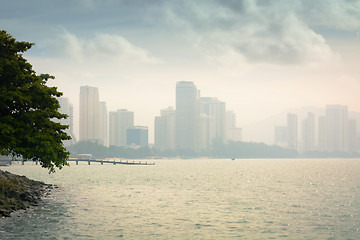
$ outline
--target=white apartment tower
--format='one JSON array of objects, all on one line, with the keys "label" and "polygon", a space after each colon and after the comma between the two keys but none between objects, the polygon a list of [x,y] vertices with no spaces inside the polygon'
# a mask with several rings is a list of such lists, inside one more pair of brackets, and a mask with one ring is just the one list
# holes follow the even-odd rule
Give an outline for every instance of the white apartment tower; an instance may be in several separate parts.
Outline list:
[{"label": "white apartment tower", "polygon": [[349,151],[350,153],[354,153],[358,151],[358,146],[357,131],[356,120],[354,119],[349,119],[348,123],[349,127]]},{"label": "white apartment tower", "polygon": [[326,105],[326,150],[330,152],[336,151],[341,152],[347,152],[348,150],[348,111],[348,106],[342,105]]},{"label": "white apartment tower", "polygon": [[321,116],[319,117],[318,126],[318,151],[323,152],[327,151],[326,150],[326,118],[325,116]]},{"label": "white apartment tower", "polygon": [[288,113],[287,118],[287,133],[288,133],[287,137],[288,143],[288,147],[292,149],[297,150],[298,145],[297,140],[297,130],[298,132],[297,125],[297,115],[295,114]]},{"label": "white apartment tower", "polygon": [[209,144],[212,144],[212,142],[215,138],[219,140],[224,143],[226,142],[226,110],[226,106],[225,102],[220,101],[216,98],[210,97],[202,97],[198,100],[198,104],[199,114],[200,116],[205,114],[206,115],[210,117],[212,117],[213,118],[208,120],[213,121],[214,121],[214,126],[209,125],[209,130],[210,132],[208,133],[209,139]]},{"label": "white apartment tower", "polygon": [[109,112],[109,145],[122,146],[126,146],[127,144],[127,129],[134,126],[134,112],[131,112],[125,109],[120,109],[118,110],[113,112]]},{"label": "white apartment tower", "polygon": [[59,122],[63,125],[67,125],[70,127],[64,131],[73,139],[63,141],[65,147],[66,147],[75,143],[76,143],[76,138],[74,134],[73,114],[73,107],[71,103],[70,105],[69,99],[64,97],[60,97],[56,99],[59,101],[60,106],[59,111],[61,114],[65,114],[69,116],[65,119],[57,120],[59,119],[54,119],[55,122]]},{"label": "white apartment tower", "polygon": [[175,144],[175,118],[176,114],[174,109],[173,107],[169,107],[161,110],[161,116],[156,116],[155,118],[154,125],[155,129],[154,140],[154,144],[157,149],[164,150],[174,150]]},{"label": "white apartment tower", "polygon": [[100,137],[99,113],[99,97],[98,88],[94,87],[86,86],[82,86],[80,89],[80,123],[79,121],[80,132],[79,130],[80,141],[90,141],[101,142]]},{"label": "white apartment tower", "polygon": [[226,111],[226,133],[227,141],[229,141],[238,142],[242,140],[242,129],[236,127],[236,114],[232,111]]},{"label": "white apartment tower", "polygon": [[181,150],[191,150],[196,151],[196,140],[197,132],[196,128],[197,110],[197,89],[193,82],[180,81],[176,85],[176,126],[175,143],[176,149]]},{"label": "white apartment tower", "polygon": [[304,152],[309,151],[314,151],[315,149],[315,117],[313,113],[309,112],[307,118],[302,121],[302,134],[303,150]]},{"label": "white apartment tower", "polygon": [[106,102],[99,102],[99,125],[100,123],[99,130],[99,135],[101,143],[105,146],[107,146],[109,145],[108,136],[108,114],[106,104]]},{"label": "white apartment tower", "polygon": [[215,118],[214,116],[210,116],[206,114],[203,113],[197,116],[197,143],[196,148],[197,152],[201,152],[209,150],[212,143],[215,138],[216,134],[216,125]]}]

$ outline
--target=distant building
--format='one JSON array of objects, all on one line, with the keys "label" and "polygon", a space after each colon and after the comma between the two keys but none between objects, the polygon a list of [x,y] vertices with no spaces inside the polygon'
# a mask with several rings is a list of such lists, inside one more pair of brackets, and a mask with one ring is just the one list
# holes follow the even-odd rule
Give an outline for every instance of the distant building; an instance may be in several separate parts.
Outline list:
[{"label": "distant building", "polygon": [[154,142],[155,148],[159,149],[160,150],[174,150],[175,144],[175,123],[176,113],[173,107],[168,107],[168,108],[161,110],[161,116],[157,116],[155,117],[154,126]]},{"label": "distant building", "polygon": [[127,145],[129,146],[134,145],[142,147],[144,147],[148,146],[148,127],[140,126],[135,126],[133,127],[129,127],[127,130]]},{"label": "distant building", "polygon": [[80,137],[80,141],[90,141],[101,142],[100,137],[99,113],[99,95],[97,87],[83,86],[80,89],[80,116],[79,121],[80,119],[79,125],[80,129],[79,133]]},{"label": "distant building", "polygon": [[232,111],[226,111],[226,126],[227,130],[229,128],[236,128],[236,114]]},{"label": "distant building", "polygon": [[108,129],[108,114],[106,104],[106,102],[99,102],[99,137],[102,145],[103,144],[105,146],[109,146]]},{"label": "distant building", "polygon": [[[215,138],[221,140],[224,144],[226,141],[226,106],[225,102],[220,101],[216,98],[210,97],[202,97],[200,98],[199,99],[199,114],[205,114],[209,116],[213,116],[215,123],[215,129],[214,127],[215,133]],[[212,139],[210,139],[210,142],[212,142]]]},{"label": "distant building", "polygon": [[199,152],[205,152],[209,150],[215,138],[216,134],[216,125],[215,118],[216,117],[205,114],[201,114],[197,116],[197,124],[196,126],[197,130],[196,151]]},{"label": "distant building", "polygon": [[232,111],[226,111],[226,135],[227,141],[231,141],[236,142],[242,141],[242,129],[236,127],[236,114]]},{"label": "distant building", "polygon": [[288,113],[287,118],[287,137],[288,147],[292,149],[297,150],[298,148],[298,144],[297,140],[298,136],[297,134],[298,130],[297,121],[297,115],[295,114]]},{"label": "distant building", "polygon": [[73,139],[63,141],[65,147],[66,147],[75,143],[76,143],[76,138],[74,134],[74,128],[73,117],[74,119],[73,111],[73,107],[71,103],[70,105],[69,99],[64,97],[60,97],[56,99],[59,101],[60,106],[59,111],[60,113],[68,115],[69,116],[65,119],[57,120],[59,119],[55,119],[52,121],[59,122],[63,125],[67,125],[70,127],[64,131]]},{"label": "distant building", "polygon": [[352,153],[356,153],[358,150],[358,144],[357,133],[357,129],[356,120],[354,119],[350,119],[348,123],[349,129],[348,131],[349,135],[349,152]]},{"label": "distant building", "polygon": [[321,116],[319,117],[318,128],[319,129],[318,132],[319,135],[318,140],[318,151],[323,152],[325,152],[327,150],[326,145],[326,118],[325,116]]},{"label": "distant building", "polygon": [[196,137],[197,135],[196,130],[197,108],[197,89],[193,82],[180,81],[176,85],[176,106],[175,137],[176,141],[175,142],[176,149],[181,150],[191,150],[196,151]]},{"label": "distant building", "polygon": [[122,146],[126,146],[127,144],[127,129],[134,126],[134,113],[129,111],[125,109],[118,109],[120,110],[116,111],[109,112],[109,145]]},{"label": "distant building", "polygon": [[348,106],[342,105],[327,105],[326,108],[326,150],[331,152],[335,151],[340,152],[347,152],[349,148],[348,143],[349,139],[348,136]]},{"label": "distant building", "polygon": [[315,118],[314,114],[309,112],[307,118],[302,121],[302,136],[303,150],[304,152],[309,151],[314,151],[315,149]]}]

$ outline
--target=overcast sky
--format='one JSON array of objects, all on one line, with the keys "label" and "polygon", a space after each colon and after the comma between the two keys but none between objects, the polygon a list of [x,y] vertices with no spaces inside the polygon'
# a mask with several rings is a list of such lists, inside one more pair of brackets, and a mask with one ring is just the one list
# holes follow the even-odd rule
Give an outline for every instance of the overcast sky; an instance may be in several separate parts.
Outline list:
[{"label": "overcast sky", "polygon": [[75,107],[76,135],[78,130],[79,87],[85,85],[99,87],[100,100],[106,101],[109,112],[124,108],[135,112],[135,124],[149,126],[152,143],[154,116],[159,115],[160,109],[175,105],[175,86],[177,81],[193,81],[201,91],[202,96],[217,97],[227,103],[227,108],[236,112],[238,128],[288,109],[310,106],[323,107],[327,104],[344,104],[349,106],[349,110],[360,112],[360,1],[354,0],[292,0],[272,1],[230,0],[149,1],[91,0],[0,0],[0,27],[17,39],[37,43],[25,56],[39,73],[50,73],[57,78],[49,83],[58,87]]}]

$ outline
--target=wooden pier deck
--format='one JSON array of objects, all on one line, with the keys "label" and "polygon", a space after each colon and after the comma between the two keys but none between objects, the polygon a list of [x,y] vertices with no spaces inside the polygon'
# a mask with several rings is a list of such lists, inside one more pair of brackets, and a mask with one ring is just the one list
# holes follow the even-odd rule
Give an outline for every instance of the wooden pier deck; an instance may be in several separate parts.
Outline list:
[{"label": "wooden pier deck", "polygon": [[[126,165],[155,165],[155,162],[151,162],[144,160],[123,160],[96,159],[88,159],[74,158],[71,158],[67,159],[67,162],[75,162],[77,166],[80,162],[87,162],[89,166],[92,163],[100,163],[101,165],[106,164],[111,164],[115,165],[119,164]],[[24,162],[32,162],[31,160],[27,161],[25,161],[21,159],[14,160],[8,159],[0,159],[0,166],[3,166],[12,165],[13,162],[21,162],[22,165],[24,165]],[[36,165],[38,165],[38,161],[35,161]]]},{"label": "wooden pier deck", "polygon": [[70,158],[66,161],[69,162],[76,162],[76,164],[77,166],[79,162],[87,162],[89,166],[92,163],[100,163],[102,166],[105,162],[105,164],[111,164],[115,165],[119,164],[128,165],[155,165],[155,162],[151,162],[138,160],[117,160],[99,159],[84,159],[74,158]]}]

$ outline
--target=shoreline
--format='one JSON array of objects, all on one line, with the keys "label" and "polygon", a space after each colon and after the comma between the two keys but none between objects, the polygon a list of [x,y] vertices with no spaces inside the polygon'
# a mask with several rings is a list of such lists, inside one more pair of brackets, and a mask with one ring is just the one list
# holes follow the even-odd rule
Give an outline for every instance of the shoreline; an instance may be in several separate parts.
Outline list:
[{"label": "shoreline", "polygon": [[0,217],[10,217],[12,212],[20,210],[25,210],[33,206],[38,206],[42,196],[48,194],[50,190],[55,187],[53,185],[44,183],[44,182],[32,180],[24,176],[13,174],[7,171],[0,170]]}]

